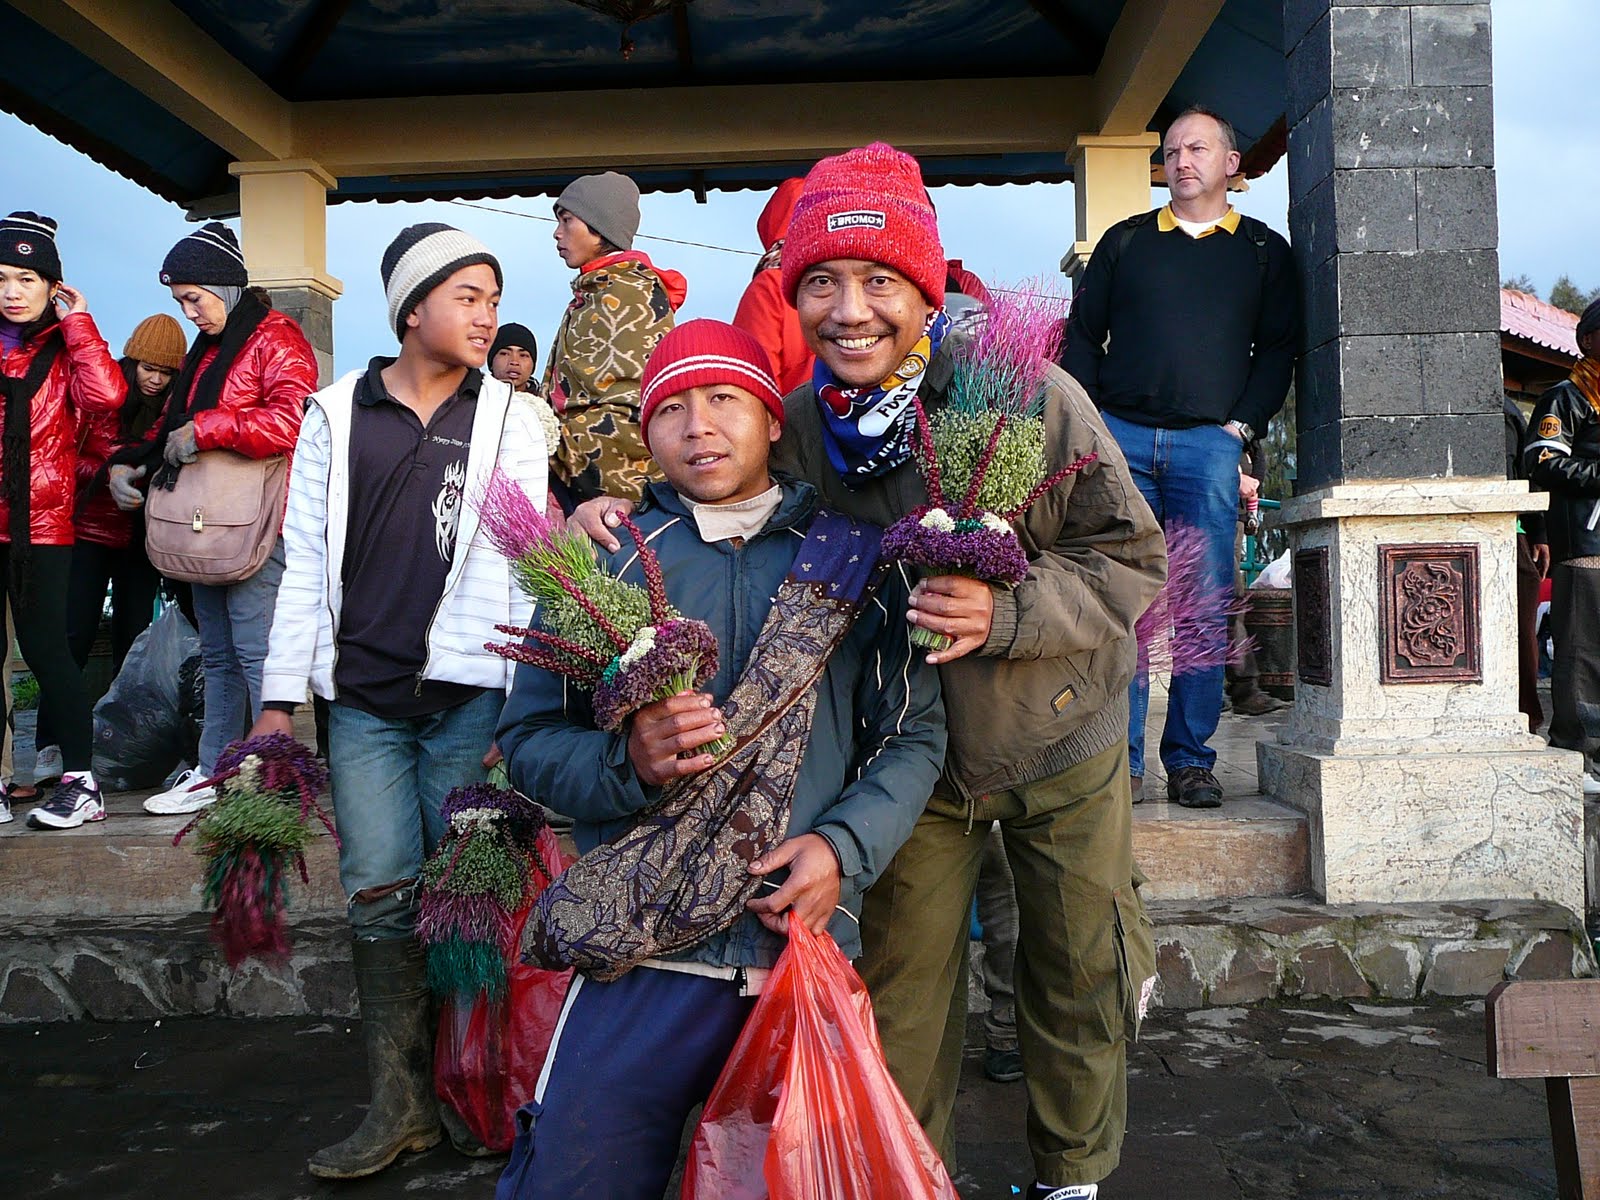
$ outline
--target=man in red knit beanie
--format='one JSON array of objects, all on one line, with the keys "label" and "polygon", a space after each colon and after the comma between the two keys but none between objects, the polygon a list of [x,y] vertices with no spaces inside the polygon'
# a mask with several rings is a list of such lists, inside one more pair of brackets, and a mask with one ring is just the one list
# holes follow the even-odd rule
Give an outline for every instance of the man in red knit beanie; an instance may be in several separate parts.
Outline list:
[{"label": "man in red knit beanie", "polygon": [[[1021,1053],[1031,1102],[1027,1131],[1039,1200],[1089,1200],[1118,1161],[1126,1122],[1126,1045],[1135,1035],[1155,972],[1151,931],[1136,890],[1127,766],[1127,691],[1135,666],[1134,624],[1165,580],[1165,548],[1159,527],[1133,483],[1124,458],[1080,386],[1054,367],[1046,377],[1047,471],[1091,453],[1090,467],[1061,481],[1016,523],[1031,566],[1023,583],[1005,590],[965,577],[927,577],[913,590],[908,621],[954,638],[949,649],[926,656],[939,670],[947,709],[948,747],[942,773],[909,839],[868,892],[862,909],[860,970],[871,991],[889,1065],[904,1094],[954,1174],[952,1116],[962,1055],[969,914],[988,827],[998,820],[1015,879],[1021,920],[1014,981]],[[812,383],[790,394],[772,468],[814,484],[825,505],[885,527],[928,500],[910,452],[914,399],[932,413],[947,403],[957,332],[942,309],[947,270],[934,211],[915,158],[878,143],[818,162],[808,176],[783,248],[782,283],[817,360]],[[616,544],[598,504],[578,519],[604,545]]]}]

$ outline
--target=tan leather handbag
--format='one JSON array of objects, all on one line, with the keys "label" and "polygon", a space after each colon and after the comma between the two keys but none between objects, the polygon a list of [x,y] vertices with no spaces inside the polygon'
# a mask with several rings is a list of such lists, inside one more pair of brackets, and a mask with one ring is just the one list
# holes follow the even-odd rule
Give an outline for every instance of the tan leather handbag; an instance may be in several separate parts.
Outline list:
[{"label": "tan leather handbag", "polygon": [[164,577],[218,587],[247,579],[261,568],[276,544],[287,495],[288,463],[284,456],[256,460],[229,450],[207,450],[181,469],[172,490],[151,487],[145,505],[146,551],[151,562]]}]

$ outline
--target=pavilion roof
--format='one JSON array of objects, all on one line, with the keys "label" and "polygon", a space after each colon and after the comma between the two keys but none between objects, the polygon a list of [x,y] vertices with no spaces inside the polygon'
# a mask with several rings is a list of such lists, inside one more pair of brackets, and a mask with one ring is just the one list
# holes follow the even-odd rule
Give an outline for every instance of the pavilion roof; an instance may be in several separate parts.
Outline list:
[{"label": "pavilion roof", "polygon": [[[991,152],[973,138],[917,147],[930,185],[1066,180],[1074,135],[1157,127],[1186,104],[1204,102],[1236,124],[1249,175],[1261,173],[1281,154],[1285,83],[1280,0],[1193,0],[1196,44],[1182,45],[1150,113],[1119,112],[1107,90],[1154,68],[1140,33],[1157,40],[1185,20],[1164,0],[456,0],[0,0],[0,40],[9,48],[0,106],[159,194],[199,212],[226,212],[238,189],[227,168],[237,160],[307,157],[339,180],[332,201],[554,193],[581,170],[570,156],[538,161],[539,140],[588,128],[620,136],[639,123],[625,163],[604,147],[586,168],[620,165],[648,191],[766,188],[810,165],[818,146],[786,144],[774,116],[747,102],[763,93],[828,109],[829,137],[846,145],[868,141],[902,106],[926,106],[943,122],[1000,130],[1059,102],[1059,140],[999,137]],[[415,173],[369,149],[344,163],[322,147],[355,122],[401,147],[430,107],[469,136],[497,129],[529,143],[529,153],[499,161],[434,162]],[[683,90],[728,89],[728,146],[687,152],[651,128]],[[894,85],[876,105],[845,89],[865,82]],[[664,10],[628,26],[595,10]],[[503,100],[540,96],[556,103],[518,109]],[[481,107],[460,102],[469,95],[494,99]]]}]

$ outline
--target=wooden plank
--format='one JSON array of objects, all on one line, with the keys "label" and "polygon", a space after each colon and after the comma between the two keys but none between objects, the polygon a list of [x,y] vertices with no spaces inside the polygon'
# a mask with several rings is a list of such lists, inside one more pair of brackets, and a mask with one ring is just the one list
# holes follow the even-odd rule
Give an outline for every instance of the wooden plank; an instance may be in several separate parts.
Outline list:
[{"label": "wooden plank", "polygon": [[1535,1078],[1600,1076],[1600,979],[1548,981],[1523,981],[1498,985],[1486,999],[1486,1024],[1489,1074],[1502,1078]]},{"label": "wooden plank", "polygon": [[1559,1200],[1594,1200],[1600,1196],[1600,1077],[1550,1078],[1546,1082]]}]

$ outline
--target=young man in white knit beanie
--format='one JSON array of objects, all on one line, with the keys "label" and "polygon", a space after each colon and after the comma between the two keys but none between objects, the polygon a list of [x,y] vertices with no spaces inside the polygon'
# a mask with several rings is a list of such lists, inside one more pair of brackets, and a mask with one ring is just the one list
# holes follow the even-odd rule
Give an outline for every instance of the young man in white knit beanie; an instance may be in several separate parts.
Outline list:
[{"label": "young man in white knit beanie", "polygon": [[[371,1106],[356,1133],[310,1158],[310,1171],[321,1177],[352,1178],[380,1171],[404,1151],[429,1148],[442,1138],[430,1067],[433,1038],[422,953],[414,937],[414,901],[421,864],[443,834],[441,802],[451,788],[484,780],[511,665],[483,647],[495,624],[527,624],[530,612],[503,559],[486,541],[470,498],[481,490],[497,465],[544,507],[548,451],[538,417],[526,399],[481,372],[497,330],[502,277],[496,257],[474,237],[440,223],[402,230],[381,260],[390,321],[401,343],[398,357],[378,357],[310,398],[298,441],[283,534],[287,560],[271,629],[257,733],[290,732],[293,711],[310,689],[330,702],[329,759],[334,814],[341,840],[340,872],[354,934],[353,957],[372,1087]],[[463,1129],[451,1123],[452,1140],[470,1152]]]}]

